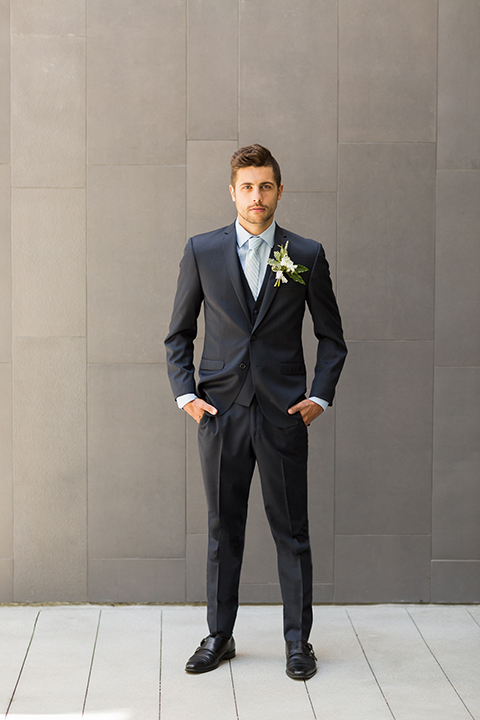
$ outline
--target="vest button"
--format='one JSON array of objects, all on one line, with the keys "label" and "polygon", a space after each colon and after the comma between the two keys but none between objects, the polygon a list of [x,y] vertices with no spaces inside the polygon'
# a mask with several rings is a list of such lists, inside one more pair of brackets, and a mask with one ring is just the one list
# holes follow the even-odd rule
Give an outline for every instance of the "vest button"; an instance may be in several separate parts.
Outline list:
[{"label": "vest button", "polygon": [[247,368],[247,366],[243,361],[241,364],[240,362],[239,368],[243,370]]}]

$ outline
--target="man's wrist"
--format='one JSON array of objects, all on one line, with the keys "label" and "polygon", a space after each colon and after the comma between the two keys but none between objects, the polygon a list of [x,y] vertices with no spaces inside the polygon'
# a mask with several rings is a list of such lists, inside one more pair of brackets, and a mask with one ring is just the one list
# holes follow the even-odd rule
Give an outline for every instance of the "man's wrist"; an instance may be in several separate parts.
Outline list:
[{"label": "man's wrist", "polygon": [[176,400],[179,409],[183,409],[185,405],[192,401],[196,399],[198,397],[193,393],[189,393],[177,397]]},{"label": "man's wrist", "polygon": [[[189,393],[177,397],[176,400],[177,404],[180,409],[183,409],[186,404],[196,399],[198,397],[193,393]],[[328,401],[314,396],[307,398],[320,406],[323,410],[325,412],[329,405]]]},{"label": "man's wrist", "polygon": [[321,406],[324,412],[325,412],[329,405],[328,401],[322,399],[315,396],[310,396],[312,397],[307,398],[312,401]]}]

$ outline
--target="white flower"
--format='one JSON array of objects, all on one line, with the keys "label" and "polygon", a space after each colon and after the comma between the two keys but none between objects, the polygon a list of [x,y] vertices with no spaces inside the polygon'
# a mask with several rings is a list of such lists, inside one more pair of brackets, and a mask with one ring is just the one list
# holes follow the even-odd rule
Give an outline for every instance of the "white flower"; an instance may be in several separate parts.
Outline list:
[{"label": "white flower", "polygon": [[[288,241],[284,247],[280,245],[279,251],[274,251],[274,259],[268,259],[268,263],[275,274],[275,282],[274,287],[279,287],[281,283],[287,283],[289,278],[301,284],[305,285],[305,281],[301,278],[300,273],[307,272],[308,268],[302,265],[296,264],[295,265],[287,253]],[[285,277],[284,273],[289,276]]]},{"label": "white flower", "polygon": [[293,262],[290,257],[286,255],[282,259],[281,266],[282,264],[282,269],[286,271],[288,273],[294,273],[297,267]]}]

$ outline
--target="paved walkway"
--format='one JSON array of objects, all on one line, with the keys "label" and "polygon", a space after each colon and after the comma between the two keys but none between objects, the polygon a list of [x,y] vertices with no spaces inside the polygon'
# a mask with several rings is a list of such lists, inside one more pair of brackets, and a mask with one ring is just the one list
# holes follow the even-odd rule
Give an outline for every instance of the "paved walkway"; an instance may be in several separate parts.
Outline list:
[{"label": "paved walkway", "polygon": [[205,632],[205,608],[196,606],[62,606],[0,606],[0,713],[12,720],[59,720],[82,717],[93,720],[371,720],[480,720],[480,606],[379,605],[375,606],[316,606],[312,639],[319,661],[319,673],[307,683],[290,680],[285,674],[280,606],[242,606],[236,626],[237,657],[210,673],[197,676],[186,675],[183,664]]}]

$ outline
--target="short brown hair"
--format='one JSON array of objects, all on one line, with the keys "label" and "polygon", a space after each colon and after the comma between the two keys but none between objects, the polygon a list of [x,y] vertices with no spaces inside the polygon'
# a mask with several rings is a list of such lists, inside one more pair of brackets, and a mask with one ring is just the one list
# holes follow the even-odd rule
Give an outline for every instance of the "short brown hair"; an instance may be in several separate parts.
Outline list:
[{"label": "short brown hair", "polygon": [[237,171],[241,168],[250,167],[271,167],[273,171],[275,181],[279,189],[281,184],[281,173],[279,164],[268,149],[256,143],[238,149],[232,156],[230,163],[231,167],[231,183],[234,187],[235,185]]}]

